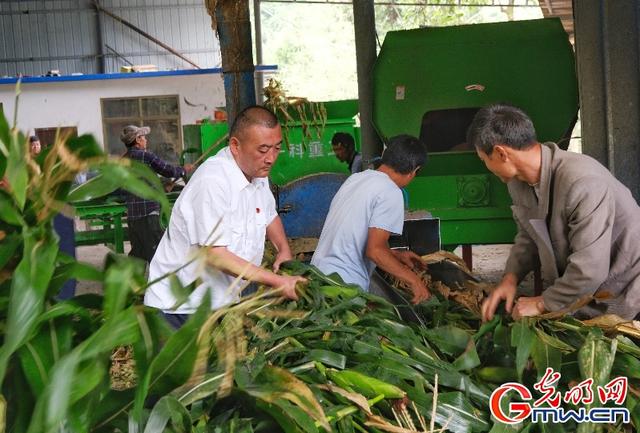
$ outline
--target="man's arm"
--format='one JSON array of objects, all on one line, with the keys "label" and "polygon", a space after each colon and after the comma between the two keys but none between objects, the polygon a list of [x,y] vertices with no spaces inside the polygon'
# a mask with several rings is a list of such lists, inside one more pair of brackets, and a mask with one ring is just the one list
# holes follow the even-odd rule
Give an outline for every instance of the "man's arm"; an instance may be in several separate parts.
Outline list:
[{"label": "man's arm", "polygon": [[282,222],[279,216],[276,215],[270,224],[266,227],[266,235],[275,247],[278,252],[273,265],[274,272],[278,271],[281,263],[292,259],[292,254],[286,236]]},{"label": "man's arm", "polygon": [[210,247],[208,255],[208,263],[215,268],[235,277],[240,276],[245,279],[253,281],[270,286],[274,288],[282,288],[284,296],[290,299],[298,299],[295,288],[296,284],[306,282],[304,278],[297,276],[278,275],[255,265],[230,252],[227,247]]},{"label": "man's arm", "polygon": [[403,264],[396,256],[388,246],[388,241],[390,233],[385,230],[370,227],[368,230],[368,237],[366,249],[366,256],[382,269],[402,281],[408,284],[413,294],[412,302],[417,304],[429,298],[430,294],[422,279],[408,267]]},{"label": "man's arm", "polygon": [[516,294],[518,283],[530,272],[534,269],[538,252],[536,244],[523,227],[514,211],[514,218],[516,222],[518,230],[512,246],[506,263],[503,277],[501,281],[484,301],[482,307],[482,317],[484,321],[488,321],[492,319],[501,301],[506,301],[505,308],[506,312],[511,314]]},{"label": "man's arm", "polygon": [[165,177],[170,178],[179,178],[185,176],[192,168],[192,166],[188,164],[185,164],[185,167],[178,166],[174,166],[168,163],[160,158],[156,155],[150,152],[145,152],[145,162],[157,173]]}]

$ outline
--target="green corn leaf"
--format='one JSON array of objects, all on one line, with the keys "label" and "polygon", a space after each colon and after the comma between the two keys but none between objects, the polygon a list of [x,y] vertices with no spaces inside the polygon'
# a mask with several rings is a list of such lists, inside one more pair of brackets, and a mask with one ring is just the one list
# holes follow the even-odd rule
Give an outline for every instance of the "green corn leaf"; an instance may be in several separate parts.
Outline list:
[{"label": "green corn leaf", "polygon": [[608,381],[613,364],[618,341],[605,342],[603,338],[598,335],[594,332],[590,332],[583,346],[578,353],[578,361],[580,369],[582,375],[582,379],[593,378],[594,382],[594,386],[604,386]]},{"label": "green corn leaf", "polygon": [[148,394],[163,395],[180,386],[191,376],[199,348],[197,342],[197,337],[201,327],[209,315],[210,303],[208,294],[203,300],[199,308],[180,329],[173,333],[159,353],[153,360],[146,371],[138,371],[139,381],[137,388],[133,413],[135,422],[141,422],[143,405]]},{"label": "green corn leaf", "polygon": [[[116,420],[122,422],[126,422],[128,409],[133,406],[135,389],[129,389],[125,390],[109,390],[101,400],[100,404],[96,406],[96,411],[92,414],[90,422],[97,431],[108,426],[113,426]],[[112,429],[108,431],[114,431]]]},{"label": "green corn leaf", "polygon": [[[42,314],[38,318],[37,326],[54,319],[67,316],[71,316],[75,319],[79,320],[81,319],[90,322],[92,317],[91,313],[88,309],[77,302],[77,297],[70,300],[62,301],[51,306]],[[88,327],[85,331],[91,331]]]},{"label": "green corn leaf", "polygon": [[537,376],[540,380],[544,375],[547,368],[550,367],[559,372],[561,367],[562,359],[562,352],[554,347],[546,344],[546,343],[536,336],[533,345],[531,355],[537,371]]},{"label": "green corn leaf", "polygon": [[372,377],[375,377],[387,382],[391,383],[406,391],[405,387],[403,387],[403,381],[408,381],[412,382],[412,386],[424,389],[427,382],[426,378],[416,370],[405,364],[386,358],[381,358],[371,362],[366,362],[358,363],[357,370]]},{"label": "green corn leaf", "polygon": [[119,188],[123,182],[121,178],[110,176],[109,170],[101,169],[101,173],[71,190],[67,197],[68,202],[77,202],[89,200],[105,196]]},{"label": "green corn leaf", "polygon": [[164,342],[171,338],[174,331],[165,319],[161,315],[157,314],[157,310],[150,308],[138,309],[136,314],[140,331],[141,338],[134,343],[133,349],[136,371],[143,376],[149,369],[150,365],[158,354],[162,347]]},{"label": "green corn leaf", "polygon": [[186,302],[192,292],[194,287],[191,285],[184,287],[181,283],[176,274],[172,273],[167,276],[169,280],[171,292],[174,297],[176,301],[173,307],[177,308],[185,302]]},{"label": "green corn leaf", "polygon": [[30,387],[22,373],[20,368],[16,368],[14,374],[8,375],[3,386],[2,394],[0,394],[0,416],[2,419],[2,425],[6,427],[5,431],[12,432],[26,432],[32,417],[36,398],[32,392]]},{"label": "green corn leaf", "polygon": [[138,306],[132,306],[124,310],[119,312],[106,322],[96,331],[74,349],[81,351],[82,356],[82,360],[88,359],[108,353],[110,354],[113,348],[120,346],[134,343],[139,337],[139,333],[137,317],[137,311],[141,308]]},{"label": "green corn leaf", "polygon": [[0,219],[8,224],[16,226],[21,226],[25,225],[25,222],[20,211],[16,207],[15,203],[10,195],[4,190],[0,190]]},{"label": "green corn leaf", "polygon": [[[86,360],[93,360],[99,357],[107,357],[116,346],[133,343],[138,337],[138,333],[135,309],[132,307],[117,314],[110,320],[104,323],[98,330],[58,361],[51,370],[50,379],[45,388],[44,392],[39,396],[31,423],[29,427],[28,433],[52,432],[56,431],[61,422],[66,419],[70,405],[91,391],[99,382],[100,375],[105,373],[104,368],[96,372],[95,366],[85,370],[81,367],[81,363]],[[82,377],[82,380],[75,381],[68,378]]]},{"label": "green corn leaf", "polygon": [[539,339],[544,342],[547,346],[553,347],[565,353],[569,353],[575,350],[573,347],[557,338],[550,335],[541,330],[540,328],[536,327],[535,332]]},{"label": "green corn leaf", "polygon": [[[544,423],[540,421],[536,425],[540,433],[566,433],[567,431],[564,424],[556,423]],[[582,433],[586,433],[592,430],[585,430],[581,431],[581,427],[585,427],[589,424],[584,423],[578,425],[578,432]]]},{"label": "green corn leaf", "polygon": [[346,365],[347,358],[345,355],[334,352],[328,350],[318,349],[311,349],[308,353],[303,360],[303,362],[308,361],[317,361],[323,364],[339,369],[344,369]]},{"label": "green corn leaf", "polygon": [[640,359],[639,359],[628,354],[619,352],[620,353],[616,353],[612,368],[612,376],[626,376],[630,379],[640,379]]},{"label": "green corn leaf", "polygon": [[337,286],[320,286],[319,291],[326,297],[333,298],[337,298],[350,299],[358,295],[361,291],[357,288],[353,287]]},{"label": "green corn leaf", "polygon": [[515,425],[507,424],[496,422],[488,433],[526,433],[530,428],[533,424],[528,424],[526,430],[522,428],[525,427],[525,423],[520,423]]},{"label": "green corn leaf", "polygon": [[631,418],[631,422],[636,432],[640,427],[640,399],[632,393],[629,393],[625,401],[625,407],[629,410]]},{"label": "green corn leaf", "polygon": [[442,326],[442,327],[431,329],[427,329],[423,331],[424,334],[431,344],[443,352],[454,357],[459,356],[467,347],[467,345],[471,337],[469,333],[455,326]]},{"label": "green corn leaf", "polygon": [[479,366],[481,362],[477,352],[476,347],[474,340],[471,337],[468,342],[467,347],[463,353],[459,357],[453,361],[452,365],[458,370],[463,371],[467,371]]},{"label": "green corn leaf", "polygon": [[4,379],[6,370],[10,357],[24,342],[37,322],[38,316],[43,308],[47,286],[54,270],[54,264],[58,249],[56,240],[51,235],[43,236],[38,230],[30,229],[24,231],[24,251],[23,256],[13,275],[11,283],[11,294],[9,303],[8,316],[3,345],[0,349],[0,384]]},{"label": "green corn leaf", "polygon": [[77,137],[71,137],[66,141],[65,146],[75,155],[80,159],[84,159],[104,157],[105,153],[94,137],[91,135],[85,134]]},{"label": "green corn leaf", "polygon": [[70,351],[72,342],[72,328],[70,320],[62,320],[50,320],[45,323],[32,339],[27,342],[18,352],[22,368],[25,376],[35,395],[40,395],[44,390],[45,386],[48,381],[51,368],[59,359]]},{"label": "green corn leaf", "polygon": [[209,373],[204,376],[201,381],[195,384],[182,387],[175,391],[174,394],[183,405],[187,406],[195,402],[206,398],[216,393],[224,376],[223,374],[215,374]]},{"label": "green corn leaf", "polygon": [[[489,431],[490,426],[487,415],[476,408],[462,392],[439,392],[437,400],[435,423],[440,426],[447,425],[447,431],[458,433],[479,432]],[[425,393],[414,390],[409,390],[407,394],[410,400],[414,402],[418,407],[419,412],[428,420],[430,420],[432,411],[433,397],[431,393]]]},{"label": "green corn leaf", "polygon": [[267,400],[259,398],[256,404],[257,407],[272,416],[276,421],[279,427],[286,433],[300,433],[301,431],[307,433],[318,433],[319,431],[312,419],[302,410],[286,400],[280,399]]},{"label": "green corn leaf", "polygon": [[[308,386],[286,370],[271,366],[266,366],[254,380],[249,380],[250,375],[242,374],[243,380],[238,383],[241,390],[259,400],[259,406],[268,411],[278,421],[285,431],[292,428],[296,425],[307,432],[318,432],[315,422],[319,422],[325,430],[330,431],[323,409]],[[241,370],[236,373],[241,374]]]},{"label": "green corn leaf", "polygon": [[488,333],[493,331],[497,327],[501,320],[501,318],[499,315],[495,315],[491,321],[482,324],[478,331],[473,336],[474,340],[477,341],[481,338]]},{"label": "green corn leaf", "polygon": [[69,397],[69,404],[72,405],[86,396],[104,380],[108,373],[108,363],[106,360],[98,359],[92,359],[80,366],[72,377],[71,390]]},{"label": "green corn leaf", "polygon": [[7,164],[5,172],[5,176],[10,186],[10,190],[15,202],[19,209],[23,209],[26,201],[28,180],[29,180],[27,168],[25,161],[26,139],[16,132],[12,132],[9,142],[9,153],[7,159]]},{"label": "green corn leaf", "polygon": [[[0,159],[7,159],[9,150],[11,137],[11,129],[9,125],[2,106],[0,106],[0,156],[5,157]],[[0,176],[4,174],[4,170],[0,170]]]},{"label": "green corn leaf", "polygon": [[151,412],[144,429],[144,433],[154,433],[164,431],[171,419],[174,429],[171,431],[182,432],[191,432],[191,418],[189,413],[183,404],[174,397],[168,395],[161,398],[156,404]]},{"label": "green corn leaf", "polygon": [[19,233],[11,233],[4,238],[0,243],[0,269],[4,268],[4,267],[15,255],[18,248],[21,244],[23,240]]},{"label": "green corn leaf", "polygon": [[492,383],[501,384],[508,382],[512,382],[518,380],[517,373],[515,369],[507,367],[490,366],[480,368],[475,371],[476,375],[483,381]]},{"label": "green corn leaf", "polygon": [[105,272],[104,285],[104,299],[103,312],[104,316],[107,320],[120,311],[126,306],[128,297],[131,293],[131,288],[137,286],[139,287],[145,285],[144,270],[145,266],[143,261],[131,260],[124,257],[113,256],[114,260],[108,267]]},{"label": "green corn leaf", "polygon": [[511,346],[516,348],[516,368],[518,380],[522,381],[522,376],[523,372],[533,348],[535,341],[536,334],[532,331],[530,322],[525,319],[514,322],[511,328]]},{"label": "green corn leaf", "polygon": [[405,397],[405,392],[401,389],[394,385],[366,375],[356,370],[346,370],[338,371],[330,369],[327,372],[330,379],[340,386],[344,385],[368,398],[372,398],[382,394],[386,398],[394,398],[396,399]]},{"label": "green corn leaf", "polygon": [[104,276],[102,272],[91,265],[78,262],[71,258],[71,262],[59,264],[56,268],[48,288],[47,293],[51,296],[57,294],[66,282],[72,279],[88,281],[103,281]]},{"label": "green corn leaf", "polygon": [[615,339],[617,340],[618,344],[618,351],[632,355],[636,357],[636,358],[640,358],[640,347],[635,344],[631,339],[625,336],[621,335],[617,335]]}]

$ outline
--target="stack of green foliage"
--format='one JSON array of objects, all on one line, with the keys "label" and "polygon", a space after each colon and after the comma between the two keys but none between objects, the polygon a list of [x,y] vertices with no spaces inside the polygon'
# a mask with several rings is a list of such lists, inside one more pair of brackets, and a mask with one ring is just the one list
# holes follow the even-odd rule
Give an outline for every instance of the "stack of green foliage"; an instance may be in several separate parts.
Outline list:
[{"label": "stack of green foliage", "polygon": [[[0,116],[0,177],[5,181],[0,194],[0,323],[3,331],[0,349],[0,432],[209,432],[434,431],[442,427],[453,432],[559,431],[619,431],[630,426],[560,425],[495,425],[489,414],[489,395],[500,383],[518,379],[530,387],[550,366],[562,373],[559,390],[566,390],[570,383],[593,377],[598,386],[619,375],[629,376],[631,388],[625,404],[631,410],[633,426],[640,426],[640,413],[636,388],[640,377],[640,348],[630,338],[609,334],[572,319],[511,321],[499,317],[484,325],[461,306],[437,296],[418,308],[423,322],[403,323],[392,305],[297,262],[288,263],[287,272],[305,275],[310,281],[297,302],[285,302],[274,292],[256,294],[240,303],[212,313],[203,307],[178,331],[172,332],[157,313],[139,305],[146,284],[143,263],[123,256],[110,256],[101,272],[60,252],[52,223],[53,215],[69,210],[71,201],[95,198],[121,187],[161,202],[166,213],[168,205],[157,178],[146,167],[108,158],[89,136],[67,141],[62,139],[35,160],[28,155],[26,138]],[[137,384],[126,390],[114,390],[109,373],[111,353],[125,345],[132,348]],[[103,284],[104,295],[85,295],[62,301],[54,297],[68,278],[97,280]],[[83,185],[72,190],[71,181],[78,172],[91,169],[100,175]],[[176,291],[185,294],[173,276]]]}]

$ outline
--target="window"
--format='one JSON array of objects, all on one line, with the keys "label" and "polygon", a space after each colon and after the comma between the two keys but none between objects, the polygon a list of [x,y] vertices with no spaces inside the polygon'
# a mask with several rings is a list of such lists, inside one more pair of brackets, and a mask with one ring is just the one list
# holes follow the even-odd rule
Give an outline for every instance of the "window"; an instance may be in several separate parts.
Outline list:
[{"label": "window", "polygon": [[60,127],[38,128],[35,129],[35,134],[39,139],[41,143],[42,149],[46,148],[54,144],[56,136],[59,132],[61,137],[74,138],[78,136],[77,129],[76,127],[66,126],[62,126]]},{"label": "window", "polygon": [[170,95],[166,96],[160,96],[101,99],[105,145],[105,150],[112,155],[122,155],[127,151],[125,146],[119,138],[123,128],[127,125],[148,126],[152,130],[148,136],[148,149],[171,164],[178,164],[180,154],[182,150],[182,138],[178,95]]}]

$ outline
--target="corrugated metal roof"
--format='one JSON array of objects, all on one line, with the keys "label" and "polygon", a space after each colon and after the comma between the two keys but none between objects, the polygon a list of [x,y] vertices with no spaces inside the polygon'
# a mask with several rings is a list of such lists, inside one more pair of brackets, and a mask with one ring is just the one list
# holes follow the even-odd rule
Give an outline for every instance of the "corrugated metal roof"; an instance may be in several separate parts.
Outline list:
[{"label": "corrugated metal roof", "polygon": [[[0,5],[0,76],[31,75],[42,75],[54,68],[67,75],[76,72],[87,74],[100,73],[101,59],[104,59],[104,72],[119,72],[121,66],[132,64],[154,64],[160,69],[188,69],[193,67],[148,39],[105,14],[98,14],[91,0],[1,0]],[[211,28],[211,22],[202,0],[101,0],[101,6],[173,48],[203,68],[219,67],[221,63],[218,42]]]}]

